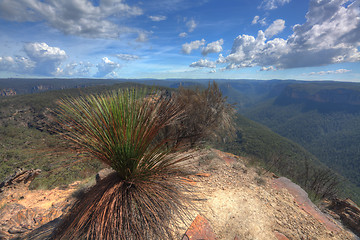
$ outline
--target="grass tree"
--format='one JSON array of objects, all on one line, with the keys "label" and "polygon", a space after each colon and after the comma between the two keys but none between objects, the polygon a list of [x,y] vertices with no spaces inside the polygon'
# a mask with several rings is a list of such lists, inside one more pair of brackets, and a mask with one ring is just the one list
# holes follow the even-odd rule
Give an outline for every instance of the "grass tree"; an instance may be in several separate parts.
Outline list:
[{"label": "grass tree", "polygon": [[187,173],[182,170],[190,158],[190,154],[175,154],[180,149],[178,144],[168,144],[174,141],[171,136],[162,134],[164,128],[177,122],[183,116],[184,106],[178,103],[174,98],[161,96],[155,93],[147,94],[145,89],[126,89],[95,95],[64,99],[59,104],[58,116],[64,130],[62,134],[73,143],[84,153],[112,167],[115,171],[86,192],[75,204],[71,211],[64,219],[55,234],[55,239],[172,239],[174,235],[174,227],[178,225],[179,221],[186,221],[188,214],[188,208],[193,202],[190,185],[186,179]]}]

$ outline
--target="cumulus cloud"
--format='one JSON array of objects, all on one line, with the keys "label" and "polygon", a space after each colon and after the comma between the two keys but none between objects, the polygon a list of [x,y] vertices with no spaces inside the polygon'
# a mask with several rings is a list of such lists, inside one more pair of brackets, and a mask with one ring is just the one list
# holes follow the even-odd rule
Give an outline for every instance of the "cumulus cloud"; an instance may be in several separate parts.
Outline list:
[{"label": "cumulus cloud", "polygon": [[36,43],[30,43],[24,44],[23,50],[27,56],[6,56],[0,57],[0,70],[5,71],[17,73],[33,73],[41,75],[49,76],[57,74],[63,61],[67,59],[67,55],[65,51],[57,47],[53,47],[49,46],[45,43],[34,42]]},{"label": "cumulus cloud", "polygon": [[65,51],[57,47],[51,47],[49,46],[45,43],[40,43],[37,42],[33,43],[29,43],[25,44],[24,49],[28,56],[38,62],[47,61],[59,61],[64,60],[67,56]]},{"label": "cumulus cloud", "polygon": [[88,77],[91,73],[91,71],[93,66],[94,65],[89,62],[82,62],[82,61],[77,63],[75,62],[67,64],[62,68],[57,68],[56,72],[54,75],[58,76],[75,77]]},{"label": "cumulus cloud", "polygon": [[260,8],[267,10],[272,10],[284,5],[287,3],[288,3],[292,0],[263,0],[259,7]]},{"label": "cumulus cloud", "polygon": [[97,69],[98,67],[98,71],[95,76],[96,77],[116,77],[117,75],[115,71],[121,67],[120,64],[114,62],[105,57],[102,58],[102,63],[96,65]]},{"label": "cumulus cloud", "polygon": [[311,75],[322,75],[337,74],[341,74],[346,73],[351,71],[352,70],[344,69],[339,69],[337,70],[324,71],[316,72],[312,72],[308,74]]},{"label": "cumulus cloud", "polygon": [[208,60],[206,59],[201,59],[196,62],[192,62],[194,63],[190,64],[190,67],[199,68],[216,68],[216,63]]},{"label": "cumulus cloud", "polygon": [[285,26],[285,21],[281,19],[276,19],[265,31],[265,33],[266,37],[270,38],[275,35],[276,35],[284,30]]},{"label": "cumulus cloud", "polygon": [[34,72],[38,74],[53,75],[57,70],[62,63],[67,57],[66,52],[57,47],[51,47],[44,43],[40,43],[36,42],[34,43],[28,43],[24,45],[24,50],[28,57],[35,63]]},{"label": "cumulus cloud", "polygon": [[125,61],[129,61],[138,60],[140,57],[136,55],[124,54],[117,54],[116,57],[120,59]]},{"label": "cumulus cloud", "polygon": [[226,58],[221,54],[219,54],[219,56],[216,62],[218,64],[222,64],[227,62]]},{"label": "cumulus cloud", "polygon": [[149,18],[153,21],[157,22],[166,20],[168,18],[165,16],[160,15],[156,16],[149,16]]},{"label": "cumulus cloud", "polygon": [[179,37],[186,37],[188,34],[185,32],[183,32],[179,34]]},{"label": "cumulus cloud", "polygon": [[[90,0],[50,0],[46,1],[38,0],[22,0],[18,1],[10,0],[2,0],[0,3],[0,18],[12,21],[23,22],[27,21],[38,22],[45,22],[50,26],[66,34],[92,38],[116,38],[122,33],[132,31],[128,28],[117,24],[121,19],[133,16],[137,16],[142,14],[142,10],[137,7],[132,7],[126,4],[121,0],[102,0],[97,7]],[[111,18],[117,21],[108,20]]]},{"label": "cumulus cloud", "polygon": [[188,27],[188,32],[193,32],[197,26],[197,22],[196,24],[195,20],[192,19],[186,22],[186,26]]},{"label": "cumulus cloud", "polygon": [[203,38],[202,40],[198,40],[190,42],[191,43],[186,43],[182,45],[182,52],[186,54],[189,54],[194,50],[198,49],[205,44],[205,40]]},{"label": "cumulus cloud", "polygon": [[0,71],[4,71],[21,73],[25,73],[31,71],[35,68],[36,63],[28,58],[24,57],[16,56],[18,57],[5,56],[4,57],[0,57]]},{"label": "cumulus cloud", "polygon": [[263,67],[273,66],[277,69],[317,66],[322,66],[336,63],[360,61],[360,54],[358,49],[360,45],[360,20],[359,1],[342,0],[322,0],[324,1],[311,0],[309,10],[306,15],[306,22],[301,25],[295,25],[293,28],[293,33],[288,39],[278,38],[267,40],[267,37],[280,31],[282,24],[278,24],[270,31],[270,27],[264,32],[260,30],[256,37],[244,34],[237,37],[234,41],[230,54],[222,57],[221,63],[227,63],[227,69],[258,66]]},{"label": "cumulus cloud", "polygon": [[222,51],[223,50],[222,46],[224,42],[223,39],[219,39],[221,40],[215,41],[210,43],[206,46],[202,48],[202,55],[206,56],[207,54],[212,53],[218,53]]}]

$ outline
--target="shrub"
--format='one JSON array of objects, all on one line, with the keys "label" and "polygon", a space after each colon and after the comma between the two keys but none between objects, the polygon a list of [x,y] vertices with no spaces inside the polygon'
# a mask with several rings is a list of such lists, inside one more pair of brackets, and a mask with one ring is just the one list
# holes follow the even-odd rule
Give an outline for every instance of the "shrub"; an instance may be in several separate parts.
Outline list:
[{"label": "shrub", "polygon": [[174,235],[174,230],[180,221],[186,221],[189,215],[188,208],[193,202],[190,185],[186,179],[187,173],[182,170],[184,166],[190,158],[190,154],[173,154],[181,149],[179,144],[169,144],[173,139],[169,134],[159,139],[159,135],[164,128],[179,120],[184,112],[184,105],[180,104],[170,97],[165,97],[155,93],[147,97],[145,89],[127,89],[96,95],[65,99],[59,102],[58,118],[63,128],[61,134],[76,146],[82,152],[112,167],[116,172],[108,176],[93,187],[79,199],[53,236],[58,239],[172,239]]},{"label": "shrub", "polygon": [[235,112],[233,106],[227,103],[216,83],[211,84],[209,83],[208,88],[202,91],[199,89],[187,89],[180,87],[178,92],[174,97],[178,105],[184,106],[184,113],[183,117],[178,119],[175,123],[166,128],[166,131],[172,133],[170,134],[175,137],[175,143],[185,143],[193,147],[205,140],[210,140],[216,138],[221,138],[222,141],[227,141],[235,136],[235,128],[233,124],[233,119]]}]

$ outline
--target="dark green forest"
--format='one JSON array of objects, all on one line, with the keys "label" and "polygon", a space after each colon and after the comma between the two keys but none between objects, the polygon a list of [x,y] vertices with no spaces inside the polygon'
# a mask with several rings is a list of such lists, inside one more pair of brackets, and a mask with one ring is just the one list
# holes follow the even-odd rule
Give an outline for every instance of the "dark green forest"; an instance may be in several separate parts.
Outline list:
[{"label": "dark green forest", "polygon": [[[360,106],[356,102],[359,98],[360,94],[359,87],[355,88],[351,86],[351,93],[346,92],[347,96],[341,94],[337,100],[333,94],[326,93],[323,98],[331,98],[322,100],[320,91],[326,91],[334,86],[326,86],[317,89],[311,86],[303,86],[299,85],[299,89],[295,86],[291,86],[292,91],[300,91],[309,95],[315,95],[317,99],[304,95],[296,99],[282,95],[261,104],[246,111],[246,116],[267,126],[277,133],[296,142],[313,154],[322,162],[338,173],[344,176],[353,183],[359,187],[360,183]],[[312,89],[308,93],[306,89]],[[343,87],[341,91],[345,92]]]}]

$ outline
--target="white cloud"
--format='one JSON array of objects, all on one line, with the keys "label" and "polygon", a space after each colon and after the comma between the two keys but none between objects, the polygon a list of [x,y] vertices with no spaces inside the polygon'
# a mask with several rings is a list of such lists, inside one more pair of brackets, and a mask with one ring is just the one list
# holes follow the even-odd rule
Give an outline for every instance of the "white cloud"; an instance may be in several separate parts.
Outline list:
[{"label": "white cloud", "polygon": [[[292,35],[287,39],[277,38],[270,40],[266,40],[266,34],[260,30],[257,37],[243,34],[237,37],[234,41],[230,54],[222,57],[221,62],[228,64],[227,69],[258,66],[263,67],[272,66],[278,69],[329,65],[334,63],[351,62],[360,61],[360,54],[358,49],[360,45],[360,20],[359,1],[354,2],[349,0],[325,0],[323,1],[311,0],[309,10],[306,16],[307,21],[303,24],[294,26]],[[281,30],[282,23],[277,25],[281,27],[266,31],[269,36]]]},{"label": "white cloud", "polygon": [[257,24],[258,20],[259,20],[259,16],[256,15],[253,19],[252,22],[252,24]]},{"label": "white cloud", "polygon": [[197,22],[196,24],[195,20],[192,19],[186,22],[186,26],[188,27],[188,32],[193,32],[197,26]]},{"label": "white cloud", "polygon": [[138,42],[146,42],[148,40],[147,35],[145,32],[139,32],[138,34],[138,38],[135,40]]},{"label": "white cloud", "polygon": [[261,68],[260,71],[272,71],[276,70],[273,66],[265,67],[265,66]]},{"label": "white cloud", "polygon": [[266,10],[272,10],[284,5],[287,3],[288,3],[292,0],[263,0],[259,7],[260,8],[262,8]]},{"label": "white cloud", "polygon": [[349,72],[352,70],[344,69],[337,69],[339,70],[335,70],[334,73],[336,74],[340,74]]},{"label": "white cloud", "polygon": [[[137,7],[132,7],[126,4],[121,0],[102,0],[97,7],[90,0],[50,0],[46,1],[38,0],[22,0],[18,1],[10,0],[2,0],[0,3],[0,18],[12,21],[23,22],[27,21],[40,22],[45,22],[50,26],[66,34],[92,38],[117,38],[121,33],[134,31],[131,29],[117,24],[122,19],[134,16],[142,15],[142,10]],[[110,18],[115,19],[110,22]]]},{"label": "white cloud", "polygon": [[19,57],[4,56],[6,57],[0,57],[0,71],[4,71],[21,73],[25,73],[33,70],[35,66],[36,63],[31,60],[28,58],[17,56]]},{"label": "white cloud", "polygon": [[266,20],[266,18],[264,18],[260,19],[260,17],[256,15],[253,19],[251,24],[253,25],[255,24],[259,24],[263,26],[267,25]]},{"label": "white cloud", "polygon": [[211,61],[209,61],[206,59],[201,59],[196,62],[192,62],[194,63],[190,64],[190,67],[201,68],[216,68],[216,63]]},{"label": "white cloud", "polygon": [[27,56],[14,56],[16,57],[8,56],[0,57],[0,71],[6,71],[16,73],[26,73],[28,74],[33,73],[41,75],[49,76],[57,74],[60,70],[60,67],[63,61],[67,59],[67,55],[65,51],[57,47],[53,47],[49,46],[45,43],[40,43],[37,42],[33,43],[29,43],[25,44],[23,49],[26,55]]},{"label": "white cloud", "polygon": [[45,43],[40,43],[37,42],[33,43],[29,43],[25,44],[24,49],[28,56],[32,59],[39,61],[60,60],[64,60],[67,56],[65,51],[57,47],[51,47],[49,46]]},{"label": "white cloud", "polygon": [[208,72],[210,73],[216,73],[216,69],[213,69]]},{"label": "white cloud", "polygon": [[221,54],[219,54],[218,60],[215,62],[218,64],[222,64],[227,62],[226,58]]},{"label": "white cloud", "polygon": [[312,72],[308,74],[311,75],[322,75],[337,74],[341,74],[346,73],[351,71],[352,70],[344,69],[339,69],[337,70],[324,71],[316,72]]},{"label": "white cloud", "polygon": [[116,57],[122,60],[129,61],[138,60],[140,57],[136,55],[124,54],[117,54]]},{"label": "white cloud", "polygon": [[28,43],[24,45],[24,50],[27,55],[35,64],[34,72],[40,74],[49,75],[53,75],[57,70],[62,63],[67,57],[66,52],[57,47],[51,47],[44,43],[40,43],[37,42],[33,43]]},{"label": "white cloud", "polygon": [[57,76],[76,77],[88,77],[90,74],[93,66],[94,65],[89,62],[80,62],[78,63],[74,62],[65,65],[64,68],[57,68],[57,70],[55,74]]},{"label": "white cloud", "polygon": [[194,50],[198,49],[205,44],[205,40],[203,38],[202,40],[198,40],[190,42],[191,43],[186,43],[182,45],[182,52],[186,54],[189,54]]},{"label": "white cloud", "polygon": [[186,37],[188,34],[185,32],[183,32],[179,34],[179,37]]},{"label": "white cloud", "polygon": [[156,16],[149,16],[149,18],[153,21],[157,22],[166,20],[168,18],[165,16],[160,15]]},{"label": "white cloud", "polygon": [[222,51],[223,50],[222,46],[224,42],[223,39],[219,39],[221,40],[215,41],[210,43],[206,46],[202,48],[202,55],[206,56],[207,54],[212,53],[218,53]]},{"label": "white cloud", "polygon": [[98,72],[96,73],[95,77],[116,77],[117,74],[116,74],[115,70],[119,69],[121,66],[121,65],[110,60],[106,57],[103,57],[102,59],[102,63],[101,63],[95,66],[98,68]]},{"label": "white cloud", "polygon": [[284,30],[285,26],[285,21],[281,19],[276,19],[265,31],[265,33],[266,37],[270,38],[275,35],[276,35]]}]

